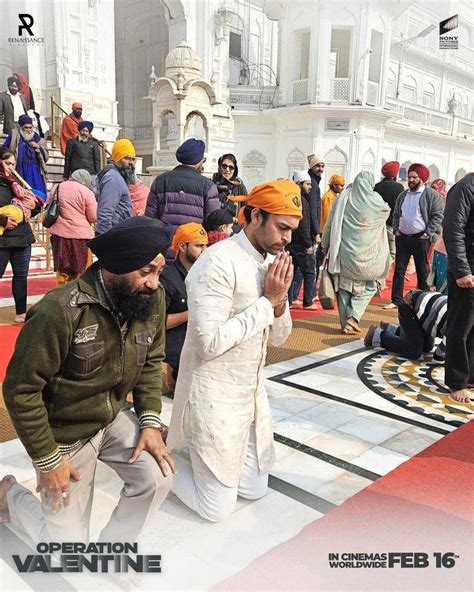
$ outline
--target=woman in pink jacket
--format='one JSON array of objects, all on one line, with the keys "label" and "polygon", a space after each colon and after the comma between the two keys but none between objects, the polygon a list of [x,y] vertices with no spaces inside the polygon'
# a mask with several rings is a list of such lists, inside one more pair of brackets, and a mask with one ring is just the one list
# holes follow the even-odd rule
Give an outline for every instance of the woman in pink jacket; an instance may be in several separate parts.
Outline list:
[{"label": "woman in pink jacket", "polygon": [[56,272],[58,285],[74,280],[82,274],[88,265],[88,250],[87,243],[94,235],[91,225],[97,221],[97,202],[94,194],[91,190],[92,184],[92,179],[89,173],[82,168],[74,172],[69,179],[53,188],[48,199],[49,203],[57,190],[59,198],[59,215],[57,220],[50,228],[54,265],[54,271]]}]

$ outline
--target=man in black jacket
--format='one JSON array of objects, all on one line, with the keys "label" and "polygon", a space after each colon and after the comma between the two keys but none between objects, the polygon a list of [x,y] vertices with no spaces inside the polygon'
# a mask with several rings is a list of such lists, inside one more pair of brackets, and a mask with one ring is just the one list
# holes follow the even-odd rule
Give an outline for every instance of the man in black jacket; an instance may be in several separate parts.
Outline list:
[{"label": "man in black jacket", "polygon": [[[311,189],[311,179],[309,174],[305,171],[295,171],[293,175],[293,180],[300,187],[302,199],[302,208],[303,218],[301,219],[297,229],[292,234],[292,240],[288,247],[291,254],[295,271],[299,269],[303,278],[303,288],[304,292],[303,303],[303,307],[307,310],[314,310],[320,308],[313,303],[313,292],[316,276],[314,252],[313,239],[311,228],[311,214],[309,201],[309,197]],[[296,296],[294,291],[299,287],[292,285],[289,291],[289,304],[291,305]]]},{"label": "man in black jacket", "polygon": [[[316,296],[316,290],[321,260],[321,252],[319,246],[321,239],[321,230],[320,226],[321,218],[321,194],[319,185],[325,167],[325,163],[323,157],[317,154],[313,154],[307,156],[309,167],[308,173],[311,183],[311,189],[308,195],[308,201],[310,208],[310,229],[313,245],[313,255],[315,262],[315,280],[313,288],[313,300]],[[295,270],[295,276],[293,284],[294,288],[294,293],[299,294],[303,278],[300,268]]]},{"label": "man in black jacket", "polygon": [[468,389],[474,387],[474,173],[470,173],[453,186],[448,193],[443,224],[443,236],[448,257],[448,307],[445,376],[445,383],[451,391],[451,398],[460,403],[469,403],[473,394]]},{"label": "man in black jacket", "polygon": [[92,131],[94,127],[93,123],[89,121],[81,121],[78,125],[79,135],[67,141],[66,148],[64,171],[64,178],[68,179],[74,171],[81,169],[85,169],[92,175],[98,174],[100,170],[100,154],[98,144],[91,136]]},{"label": "man in black jacket", "polygon": [[392,226],[393,222],[393,214],[397,198],[404,190],[403,185],[397,181],[397,177],[400,167],[400,163],[396,161],[391,161],[384,164],[381,170],[383,177],[383,179],[374,186],[374,190],[382,196],[383,200],[390,206],[390,214],[386,223],[391,259],[395,262],[395,239]]}]

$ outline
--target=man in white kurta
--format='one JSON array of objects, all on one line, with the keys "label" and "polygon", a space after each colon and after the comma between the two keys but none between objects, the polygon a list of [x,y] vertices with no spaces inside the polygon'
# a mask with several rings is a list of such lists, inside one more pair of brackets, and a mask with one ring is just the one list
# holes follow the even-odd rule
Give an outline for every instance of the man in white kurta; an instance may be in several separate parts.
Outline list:
[{"label": "man in white kurta", "polygon": [[268,342],[279,346],[289,337],[292,325],[286,296],[293,277],[291,258],[285,249],[302,216],[300,191],[297,185],[287,180],[280,180],[255,187],[248,196],[238,196],[248,203],[240,215],[245,217],[245,227],[240,233],[209,248],[192,267],[186,279],[189,314],[188,327],[175,390],[173,410],[167,443],[171,451],[183,451],[175,459],[177,470],[172,490],[184,503],[208,520],[217,521],[224,519],[233,511],[238,495],[248,499],[258,499],[266,493],[269,473],[274,459],[272,419],[268,400],[263,384],[263,370]]}]

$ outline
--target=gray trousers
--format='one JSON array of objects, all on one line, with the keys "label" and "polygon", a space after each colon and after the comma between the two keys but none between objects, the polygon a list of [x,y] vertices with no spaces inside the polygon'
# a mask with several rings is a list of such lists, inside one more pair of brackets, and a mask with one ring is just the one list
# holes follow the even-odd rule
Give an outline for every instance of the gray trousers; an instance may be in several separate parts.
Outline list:
[{"label": "gray trousers", "polygon": [[158,507],[166,497],[172,486],[172,476],[164,477],[156,461],[147,451],[143,451],[134,464],[127,464],[136,445],[140,430],[137,417],[130,409],[123,409],[111,424],[97,433],[78,450],[67,458],[79,472],[82,478],[78,481],[70,480],[70,505],[53,514],[48,505],[41,503],[36,496],[23,486],[17,483],[10,488],[7,494],[7,502],[12,524],[35,543],[52,541],[57,542],[69,541],[88,542],[90,533],[90,520],[94,491],[94,479],[98,459],[111,467],[124,482],[118,502],[107,525],[101,532],[100,539],[105,542],[125,541],[134,543],[146,521],[152,507]]},{"label": "gray trousers", "polygon": [[387,234],[389,246],[389,250],[392,263],[393,262],[395,261],[396,253],[396,245],[395,236],[393,232],[393,228],[391,226],[387,225],[386,226]]}]

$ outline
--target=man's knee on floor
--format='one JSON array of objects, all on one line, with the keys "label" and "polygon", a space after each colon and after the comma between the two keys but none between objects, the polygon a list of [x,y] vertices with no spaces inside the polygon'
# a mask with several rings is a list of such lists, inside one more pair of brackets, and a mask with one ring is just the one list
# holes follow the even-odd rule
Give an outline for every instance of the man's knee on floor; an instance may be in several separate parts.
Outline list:
[{"label": "man's knee on floor", "polygon": [[201,517],[206,520],[212,522],[221,522],[228,518],[231,515],[235,508],[235,503],[232,505],[213,506],[205,505],[200,505],[198,512]]}]

